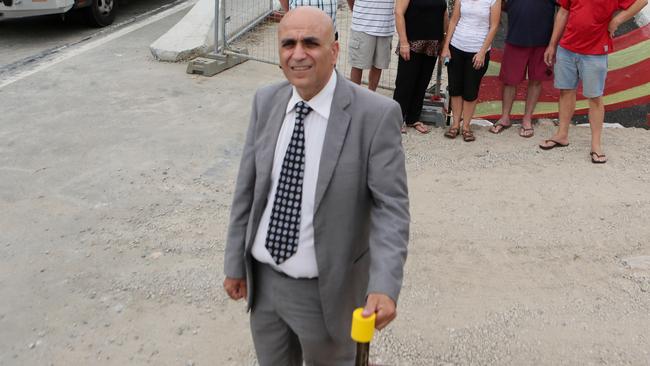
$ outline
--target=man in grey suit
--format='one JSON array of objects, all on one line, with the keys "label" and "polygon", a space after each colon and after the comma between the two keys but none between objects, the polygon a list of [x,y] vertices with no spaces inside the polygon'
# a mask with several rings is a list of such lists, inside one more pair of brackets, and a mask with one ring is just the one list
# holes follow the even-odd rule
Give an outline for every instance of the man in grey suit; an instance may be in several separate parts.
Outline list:
[{"label": "man in grey suit", "polygon": [[334,39],[332,23],[326,14],[314,7],[300,7],[288,12],[280,23],[278,31],[281,67],[288,81],[262,88],[256,94],[236,185],[225,254],[225,291],[235,300],[247,297],[254,344],[260,365],[318,365],[348,365],[354,362],[354,344],[349,337],[353,308],[364,306],[364,317],[376,313],[376,328],[381,329],[394,319],[406,256],[409,226],[408,195],[400,128],[402,118],[399,106],[392,100],[351,83],[334,70],[340,45]]}]

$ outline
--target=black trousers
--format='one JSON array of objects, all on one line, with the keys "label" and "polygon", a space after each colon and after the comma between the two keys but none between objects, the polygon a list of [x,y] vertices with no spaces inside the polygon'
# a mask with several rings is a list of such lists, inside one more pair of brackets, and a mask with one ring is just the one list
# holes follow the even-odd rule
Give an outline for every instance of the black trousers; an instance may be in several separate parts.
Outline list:
[{"label": "black trousers", "polygon": [[419,120],[423,104],[424,95],[429,84],[437,61],[437,57],[411,52],[409,61],[406,61],[399,57],[397,73],[395,84],[394,98],[400,105],[404,121],[407,125],[411,125]]}]

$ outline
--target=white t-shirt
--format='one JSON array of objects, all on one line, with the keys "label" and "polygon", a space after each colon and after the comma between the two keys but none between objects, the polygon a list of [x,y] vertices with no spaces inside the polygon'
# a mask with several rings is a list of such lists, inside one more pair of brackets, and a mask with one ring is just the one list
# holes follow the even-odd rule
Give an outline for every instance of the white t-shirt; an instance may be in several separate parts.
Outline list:
[{"label": "white t-shirt", "polygon": [[489,31],[490,25],[490,8],[494,5],[497,0],[456,0],[461,2],[461,14],[450,43],[456,48],[469,53],[477,53],[481,48]]}]

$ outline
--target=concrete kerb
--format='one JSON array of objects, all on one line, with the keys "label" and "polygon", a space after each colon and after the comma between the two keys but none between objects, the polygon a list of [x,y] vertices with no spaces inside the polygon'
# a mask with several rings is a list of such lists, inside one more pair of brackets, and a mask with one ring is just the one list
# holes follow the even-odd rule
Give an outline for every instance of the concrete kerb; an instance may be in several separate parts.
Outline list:
[{"label": "concrete kerb", "polygon": [[183,61],[208,52],[210,46],[214,44],[214,12],[215,0],[198,0],[189,12],[176,24],[168,31],[150,45],[151,52],[156,59],[160,61],[175,62]]},{"label": "concrete kerb", "polygon": [[[150,45],[150,49],[156,60],[174,62],[186,61],[198,55],[205,55],[215,47],[214,30],[215,0],[198,0],[192,9],[172,28]],[[257,9],[244,15],[239,15],[227,20],[228,25],[227,36],[231,37],[262,15],[267,9],[258,9],[253,5],[259,4],[259,0],[228,0],[224,10],[229,14],[248,7]],[[217,37],[221,39],[223,30],[220,26]],[[274,0],[273,6],[279,9],[279,2]]]}]

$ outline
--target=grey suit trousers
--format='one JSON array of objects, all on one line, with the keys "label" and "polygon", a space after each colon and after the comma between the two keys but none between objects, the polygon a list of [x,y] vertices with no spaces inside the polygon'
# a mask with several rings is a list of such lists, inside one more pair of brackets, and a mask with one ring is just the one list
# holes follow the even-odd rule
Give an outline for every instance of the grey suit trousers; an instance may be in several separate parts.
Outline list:
[{"label": "grey suit trousers", "polygon": [[318,279],[294,279],[275,271],[269,266],[255,261],[254,269],[256,300],[251,312],[251,327],[254,344],[260,366],[303,365],[303,358],[306,365],[321,365],[326,366],[353,365],[355,357],[355,344],[350,338],[334,340],[329,334],[325,325],[318,285]]}]

